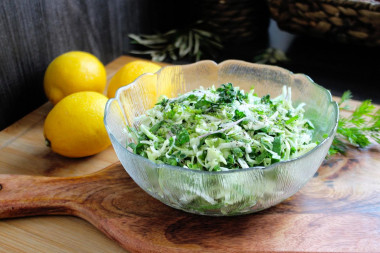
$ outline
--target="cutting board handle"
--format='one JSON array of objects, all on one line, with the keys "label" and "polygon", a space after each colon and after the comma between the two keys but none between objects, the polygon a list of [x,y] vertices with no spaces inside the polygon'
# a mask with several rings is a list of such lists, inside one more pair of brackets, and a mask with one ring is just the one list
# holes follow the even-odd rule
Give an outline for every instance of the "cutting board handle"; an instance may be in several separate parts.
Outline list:
[{"label": "cutting board handle", "polygon": [[[0,175],[0,218],[8,218],[41,215],[75,215],[79,216],[83,215],[83,206],[91,207],[92,198],[98,194],[93,194],[106,186],[116,177],[114,173],[121,173],[120,167],[120,163],[118,162],[96,173],[84,176],[72,177],[50,177],[38,176],[16,175]],[[121,178],[128,174],[124,172]]]}]

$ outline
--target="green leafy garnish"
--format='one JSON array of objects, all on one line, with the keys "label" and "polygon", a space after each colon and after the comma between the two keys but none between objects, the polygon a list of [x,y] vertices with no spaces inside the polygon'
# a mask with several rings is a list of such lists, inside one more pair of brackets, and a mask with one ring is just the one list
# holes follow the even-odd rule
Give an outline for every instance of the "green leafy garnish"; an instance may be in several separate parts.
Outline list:
[{"label": "green leafy garnish", "polygon": [[163,121],[161,121],[152,126],[152,128],[150,130],[151,133],[156,134],[156,133],[160,128],[163,123]]},{"label": "green leafy garnish", "polygon": [[225,104],[231,103],[236,100],[240,102],[243,102],[246,98],[247,100],[247,95],[243,94],[239,89],[235,90],[231,82],[226,84],[222,84],[220,88],[217,89],[218,94],[219,92],[219,97],[218,102],[221,103],[227,103]]},{"label": "green leafy garnish", "polygon": [[206,99],[206,95],[204,95],[201,99],[194,104],[194,107],[197,109],[201,109],[207,107],[211,107],[209,106],[213,103],[211,102]]},{"label": "green leafy garnish", "polygon": [[281,137],[279,136],[277,137],[275,137],[273,143],[273,151],[277,153],[279,155],[281,155]]},{"label": "green leafy garnish", "polygon": [[177,137],[175,143],[178,146],[180,146],[184,144],[189,142],[190,140],[189,134],[187,130],[181,126],[179,125],[173,125],[172,128],[173,133],[176,134]]},{"label": "green leafy garnish", "polygon": [[[379,135],[380,127],[380,110],[375,111],[375,106],[371,102],[371,100],[364,100],[354,111],[349,117],[345,117],[341,116],[338,123],[337,132],[329,151],[329,155],[333,155],[337,153],[345,154],[350,144],[360,148],[364,148],[371,144],[370,138],[374,140],[378,143],[380,143],[380,133]],[[343,92],[343,94],[339,103],[339,110],[345,110],[349,109],[347,105],[344,107],[344,103],[348,101],[352,96],[350,91]]]},{"label": "green leafy garnish", "polygon": [[243,118],[247,116],[246,115],[244,112],[240,111],[237,109],[235,111],[234,120],[238,120]]},{"label": "green leafy garnish", "polygon": [[269,93],[268,95],[266,95],[261,98],[261,102],[266,104],[270,104],[271,102]]},{"label": "green leafy garnish", "polygon": [[165,98],[161,99],[157,104],[156,102],[156,105],[160,105],[164,107],[166,106],[169,101],[169,99]]},{"label": "green leafy garnish", "polygon": [[300,117],[297,115],[295,116],[294,116],[287,120],[285,123],[288,124],[298,119]]}]

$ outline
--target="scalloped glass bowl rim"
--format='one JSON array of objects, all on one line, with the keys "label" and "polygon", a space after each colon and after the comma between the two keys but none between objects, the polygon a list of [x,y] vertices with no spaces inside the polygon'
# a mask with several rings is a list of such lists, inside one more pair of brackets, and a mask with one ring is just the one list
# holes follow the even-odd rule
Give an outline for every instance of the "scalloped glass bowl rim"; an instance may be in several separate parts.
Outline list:
[{"label": "scalloped glass bowl rim", "polygon": [[239,173],[243,173],[247,171],[261,169],[269,170],[275,168],[281,164],[291,163],[295,161],[300,160],[305,157],[313,154],[321,146],[328,140],[333,137],[336,131],[338,125],[339,115],[339,111],[338,106],[336,102],[332,100],[332,96],[330,92],[326,89],[313,81],[309,76],[301,73],[294,73],[284,68],[278,67],[279,66],[264,65],[268,67],[274,69],[278,68],[279,69],[287,71],[290,75],[295,76],[304,76],[310,83],[323,89],[326,93],[329,99],[329,103],[333,105],[336,112],[336,116],[335,123],[333,128],[330,132],[327,138],[325,138],[315,147],[311,150],[304,154],[298,157],[291,159],[283,161],[278,162],[266,167],[262,166],[251,167],[243,169],[235,170],[223,171],[209,171],[195,170],[187,168],[165,164],[159,164],[155,163],[147,158],[136,154],[130,151],[117,140],[112,133],[108,127],[107,120],[109,108],[113,101],[119,101],[118,97],[121,92],[128,89],[133,88],[133,84],[139,80],[142,77],[146,75],[159,75],[162,70],[166,68],[177,67],[190,66],[195,65],[201,63],[209,62],[218,66],[229,63],[241,63],[257,65],[263,65],[265,64],[252,63],[244,61],[238,60],[226,60],[218,64],[214,61],[210,60],[203,60],[198,62],[184,65],[171,65],[162,67],[161,69],[154,73],[147,73],[142,75],[137,78],[131,83],[121,87],[116,91],[114,98],[111,98],[107,101],[104,114],[104,123],[107,130],[110,134],[110,137],[114,139],[117,144],[121,147],[123,151],[127,152],[131,155],[137,157],[137,159],[142,159],[150,164],[155,167],[160,168],[164,167],[169,169],[182,170],[187,172],[191,172],[205,174],[220,174]]}]

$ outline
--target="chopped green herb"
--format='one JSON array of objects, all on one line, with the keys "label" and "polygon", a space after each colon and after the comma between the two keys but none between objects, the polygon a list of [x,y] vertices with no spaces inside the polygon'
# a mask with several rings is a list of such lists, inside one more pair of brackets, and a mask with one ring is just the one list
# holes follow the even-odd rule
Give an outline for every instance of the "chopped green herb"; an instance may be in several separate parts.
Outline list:
[{"label": "chopped green herb", "polygon": [[270,104],[271,103],[270,96],[269,94],[264,96],[261,98],[261,103],[268,104]]},{"label": "chopped green herb", "polygon": [[197,109],[201,109],[206,107],[206,108],[210,106],[212,104],[211,102],[206,100],[206,95],[204,95],[200,100],[195,103],[194,107]]},{"label": "chopped green herb", "polygon": [[150,132],[152,132],[154,134],[158,131],[163,123],[163,121],[160,121],[160,122],[156,124],[151,127]]},{"label": "chopped green herb", "polygon": [[281,155],[281,137],[279,136],[277,137],[275,137],[273,143],[273,151],[277,153],[279,155]]},{"label": "chopped green herb", "polygon": [[186,129],[184,129],[180,131],[177,135],[178,136],[175,142],[176,145],[179,146],[183,145],[184,144],[189,142],[190,140],[189,134]]},{"label": "chopped green herb", "polygon": [[298,119],[299,117],[299,115],[296,115],[287,120],[286,121],[286,122],[284,123],[289,124],[294,121]]},{"label": "chopped green herb", "polygon": [[155,104],[158,105],[162,105],[160,106],[165,107],[169,101],[169,100],[170,99],[164,98],[162,100]]},{"label": "chopped green herb", "polygon": [[244,112],[240,111],[237,109],[236,108],[235,113],[234,120],[238,120],[243,118],[247,116],[246,115]]}]

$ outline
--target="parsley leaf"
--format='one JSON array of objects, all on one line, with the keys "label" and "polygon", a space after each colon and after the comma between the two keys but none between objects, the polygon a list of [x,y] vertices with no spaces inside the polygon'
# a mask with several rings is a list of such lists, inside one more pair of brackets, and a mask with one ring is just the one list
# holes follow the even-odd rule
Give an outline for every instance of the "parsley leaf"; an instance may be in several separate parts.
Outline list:
[{"label": "parsley leaf", "polygon": [[164,98],[159,102],[155,104],[158,105],[162,105],[160,106],[164,107],[168,104],[169,100],[170,99]]},{"label": "parsley leaf", "polygon": [[272,104],[272,101],[270,99],[270,95],[268,94],[264,96],[261,98],[261,103],[268,104]]},{"label": "parsley leaf", "polygon": [[197,109],[201,109],[205,107],[208,108],[206,107],[211,107],[209,106],[213,103],[207,100],[206,99],[206,95],[203,96],[203,97],[194,104],[194,107]]},{"label": "parsley leaf", "polygon": [[273,152],[276,152],[280,157],[281,155],[281,137],[279,136],[277,137],[275,137],[273,143],[272,142],[273,146]]},{"label": "parsley leaf", "polygon": [[233,118],[235,121],[243,118],[246,117],[246,114],[243,112],[236,109],[235,112],[235,114]]},{"label": "parsley leaf", "polygon": [[175,145],[180,146],[184,144],[189,142],[190,141],[190,137],[188,132],[183,126],[179,125],[174,125],[171,127],[171,131],[176,135]]},{"label": "parsley leaf", "polygon": [[242,102],[248,98],[248,94],[244,94],[239,90],[236,91],[231,82],[226,84],[222,84],[221,87],[216,90],[219,94],[218,104],[219,103],[223,103],[228,104],[233,103],[234,100],[239,100],[237,101]]},{"label": "parsley leaf", "polygon": [[154,134],[156,134],[156,132],[160,129],[161,125],[165,122],[163,121],[159,121],[161,122],[157,123],[150,128],[150,132]]}]

